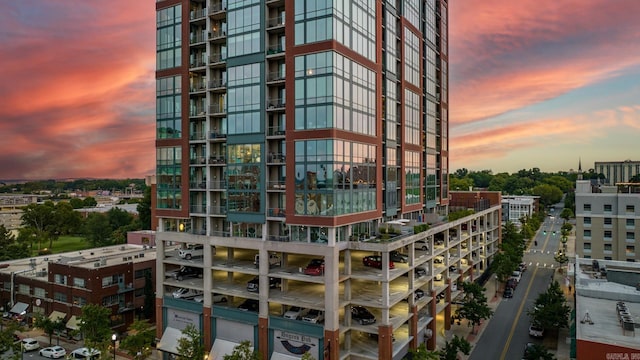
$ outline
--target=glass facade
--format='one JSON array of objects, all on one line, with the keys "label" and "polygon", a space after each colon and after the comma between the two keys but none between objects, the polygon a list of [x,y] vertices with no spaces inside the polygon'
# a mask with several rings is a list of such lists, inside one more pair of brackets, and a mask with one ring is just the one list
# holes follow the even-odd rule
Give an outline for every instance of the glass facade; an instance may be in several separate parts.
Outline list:
[{"label": "glass facade", "polygon": [[228,184],[228,210],[231,212],[237,212],[260,213],[264,212],[261,202],[261,194],[260,190],[265,188],[262,182],[263,177],[260,165],[263,159],[263,152],[261,144],[238,144],[236,145],[228,145],[228,162],[226,180]]},{"label": "glass facade", "polygon": [[245,1],[234,1],[230,2],[227,16],[229,33],[227,47],[227,53],[229,57],[234,57],[261,52],[261,40],[260,27],[261,21],[260,17],[261,13],[259,0],[247,0]]},{"label": "glass facade", "polygon": [[295,128],[299,130],[325,128],[335,128],[375,136],[376,126],[375,73],[369,69],[335,52],[322,52],[296,57],[295,62]]},{"label": "glass facade", "polygon": [[181,185],[182,175],[182,170],[181,166],[182,162],[182,149],[179,147],[161,147],[156,149],[156,171],[157,191],[156,195],[157,199],[157,208],[162,209],[181,209],[182,205]]},{"label": "glass facade", "polygon": [[405,171],[405,204],[416,204],[421,203],[420,192],[420,185],[421,181],[420,174],[420,153],[412,151],[405,151],[404,169]]},{"label": "glass facade", "polygon": [[157,70],[173,68],[181,66],[181,47],[182,43],[181,32],[181,27],[182,19],[181,17],[182,5],[177,5],[157,11],[156,28],[157,28],[156,41],[156,53],[157,51],[156,66]]},{"label": "glass facade", "polygon": [[375,146],[371,145],[340,140],[323,140],[296,141],[295,146],[295,213],[300,215],[333,216],[368,211],[376,209],[376,175]]},{"label": "glass facade", "polygon": [[173,76],[156,80],[156,139],[162,139],[181,138],[181,76]]},{"label": "glass facade", "polygon": [[261,77],[261,64],[254,63],[246,65],[233,67],[228,68],[228,104],[227,111],[228,115],[227,134],[245,134],[262,132],[260,112],[262,101],[260,81]]}]

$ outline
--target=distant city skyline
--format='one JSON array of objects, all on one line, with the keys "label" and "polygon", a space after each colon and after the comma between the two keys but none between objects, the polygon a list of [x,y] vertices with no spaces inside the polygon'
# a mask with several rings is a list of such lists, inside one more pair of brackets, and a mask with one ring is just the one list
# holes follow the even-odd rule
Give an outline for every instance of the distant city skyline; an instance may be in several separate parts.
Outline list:
[{"label": "distant city skyline", "polygon": [[[496,173],[537,167],[546,172],[577,170],[579,158],[585,171],[593,167],[595,161],[639,160],[637,140],[640,134],[640,31],[636,16],[640,11],[640,2],[522,0],[517,2],[503,0],[471,1],[450,2],[450,173],[463,167],[473,171],[489,169]],[[149,9],[155,6],[154,0],[95,2],[50,0],[46,2],[34,0],[14,1],[0,0],[0,44],[4,50],[0,53],[0,134],[4,134],[0,162],[0,179],[99,178],[140,178],[155,173],[155,18]]]}]

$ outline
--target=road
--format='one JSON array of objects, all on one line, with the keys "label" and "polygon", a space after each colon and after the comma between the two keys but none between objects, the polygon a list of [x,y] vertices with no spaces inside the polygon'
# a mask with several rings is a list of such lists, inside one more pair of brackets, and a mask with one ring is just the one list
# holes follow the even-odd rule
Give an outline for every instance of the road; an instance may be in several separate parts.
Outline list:
[{"label": "road", "polygon": [[478,342],[476,344],[469,358],[473,360],[496,359],[518,359],[522,357],[525,345],[529,342],[542,343],[542,339],[535,339],[528,336],[529,319],[527,312],[532,306],[538,295],[546,290],[558,264],[554,261],[554,254],[560,243],[560,229],[563,221],[555,215],[560,213],[562,209],[561,204],[555,206],[555,211],[550,218],[548,216],[523,256],[523,261],[528,264],[528,269],[524,273],[520,282],[512,298],[502,300]]}]

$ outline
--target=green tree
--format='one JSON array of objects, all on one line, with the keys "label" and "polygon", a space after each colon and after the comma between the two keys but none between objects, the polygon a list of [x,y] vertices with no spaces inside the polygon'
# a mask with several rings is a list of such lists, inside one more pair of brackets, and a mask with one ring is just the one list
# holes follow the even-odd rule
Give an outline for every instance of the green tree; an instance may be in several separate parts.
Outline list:
[{"label": "green tree", "polygon": [[200,332],[193,324],[188,324],[182,331],[183,336],[178,339],[177,351],[179,355],[176,360],[184,360],[203,359],[205,352],[204,346],[202,342],[202,336]]},{"label": "green tree", "polygon": [[564,207],[560,215],[560,217],[564,219],[565,222],[568,222],[570,218],[573,218],[574,216],[574,212],[569,208]]},{"label": "green tree", "polygon": [[150,230],[151,228],[151,187],[146,187],[144,191],[144,196],[141,202],[139,202],[137,206],[138,218],[140,222],[141,229]]},{"label": "green tree", "polygon": [[426,345],[422,343],[415,349],[409,349],[409,352],[411,355],[410,359],[415,360],[440,360],[440,353],[437,351],[431,351],[427,350]]},{"label": "green tree", "polygon": [[55,204],[51,201],[47,201],[42,204],[30,204],[23,208],[23,214],[21,215],[22,225],[25,227],[30,228],[33,234],[35,234],[38,244],[38,249],[40,249],[41,241],[48,239],[51,228],[55,226],[55,216],[54,218]]},{"label": "green tree", "polygon": [[95,207],[97,206],[97,202],[94,197],[92,197],[88,196],[90,197],[85,197],[83,200],[83,207]]},{"label": "green tree", "polygon": [[124,210],[117,207],[114,207],[108,210],[106,214],[112,231],[125,226],[130,225],[133,221],[133,215]]},{"label": "green tree", "polygon": [[471,348],[471,344],[465,339],[455,335],[450,341],[446,341],[445,346],[440,352],[440,360],[458,360],[458,353],[461,352],[466,355],[470,354]]},{"label": "green tree", "polygon": [[451,179],[450,177],[449,187],[451,190],[458,191],[467,191],[470,189],[472,189],[474,184],[472,179],[468,177],[462,178],[458,178],[452,177]]},{"label": "green tree", "polygon": [[469,320],[469,326],[473,327],[472,332],[475,333],[476,326],[480,324],[483,319],[488,319],[493,315],[493,311],[489,307],[487,303],[487,299],[484,293],[486,289],[474,282],[464,282],[462,286],[464,293],[463,304],[458,310],[458,314],[460,318]]},{"label": "green tree", "polygon": [[532,322],[537,324],[547,331],[555,332],[560,328],[566,328],[569,324],[569,317],[571,309],[566,303],[566,299],[557,281],[553,281],[549,286],[546,292],[539,294],[535,301],[533,308],[527,312]]},{"label": "green tree", "polygon": [[517,265],[517,264],[512,261],[508,256],[503,253],[496,253],[493,261],[491,264],[491,270],[498,278],[499,282],[504,282],[512,275],[513,271]]},{"label": "green tree", "polygon": [[147,359],[150,355],[152,351],[151,346],[155,338],[155,327],[148,322],[148,320],[135,320],[128,328],[128,334],[120,343],[120,348],[125,350],[128,354],[132,356],[134,360],[138,360]]},{"label": "green tree", "polygon": [[540,202],[544,207],[558,203],[562,200],[563,193],[561,189],[555,185],[545,184],[539,184],[532,188],[531,192],[533,195],[540,196]]},{"label": "green tree", "polygon": [[0,354],[3,354],[9,350],[13,350],[13,357],[10,359],[20,359],[22,354],[21,355],[20,343],[14,342],[14,334],[18,331],[22,331],[22,329],[17,322],[9,322],[4,325],[2,330],[0,330]]},{"label": "green tree", "polygon": [[60,318],[55,321],[41,314],[36,314],[34,320],[35,320],[34,325],[36,328],[40,328],[42,330],[48,335],[49,339],[49,345],[52,346],[52,337],[54,333],[62,331],[66,328],[66,325],[63,318]]},{"label": "green tree", "polygon": [[490,170],[483,170],[478,172],[474,171],[469,173],[468,177],[472,179],[473,181],[473,185],[478,188],[488,188],[494,176],[492,175],[492,171]]},{"label": "green tree", "polygon": [[509,178],[509,174],[507,173],[501,173],[494,175],[494,176],[490,182],[488,189],[490,191],[503,191],[506,185],[507,179]]},{"label": "green tree", "polygon": [[83,233],[85,237],[93,247],[97,247],[109,245],[112,232],[107,216],[100,213],[89,213],[84,222],[83,229]]},{"label": "green tree", "polygon": [[524,360],[554,360],[556,359],[554,355],[548,351],[548,349],[543,346],[539,344],[533,344],[531,347],[527,348],[527,350],[523,357]]},{"label": "green tree", "polygon": [[102,353],[106,353],[110,345],[112,332],[110,325],[110,320],[111,310],[96,304],[87,304],[82,307],[82,314],[79,321],[79,330],[83,335],[85,344],[87,347],[100,350]]},{"label": "green tree", "polygon": [[251,349],[251,344],[248,340],[244,340],[238,345],[234,347],[232,354],[224,355],[223,360],[260,360],[261,358],[260,354],[256,351]]},{"label": "green tree", "polygon": [[83,200],[79,198],[71,198],[69,201],[69,203],[72,207],[74,209],[79,209],[83,208],[84,204]]}]

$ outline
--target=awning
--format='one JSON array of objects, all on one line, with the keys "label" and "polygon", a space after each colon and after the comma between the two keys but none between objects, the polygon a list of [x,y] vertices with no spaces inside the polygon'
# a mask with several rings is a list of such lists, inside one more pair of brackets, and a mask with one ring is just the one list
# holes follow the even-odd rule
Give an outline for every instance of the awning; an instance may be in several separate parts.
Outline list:
[{"label": "awning", "polygon": [[11,308],[10,312],[13,313],[18,314],[22,314],[26,313],[26,311],[29,305],[25,303],[19,302],[18,302]]},{"label": "awning", "polygon": [[164,332],[160,341],[157,345],[157,349],[166,352],[178,355],[178,349],[177,351],[178,343],[178,339],[185,337],[182,333],[182,331],[178,329],[170,327],[167,327]]},{"label": "awning", "polygon": [[[210,360],[223,360],[225,355],[229,355],[233,353],[234,348],[240,344],[238,343],[221,339],[216,339],[210,352],[209,357]],[[251,347],[250,350],[253,351],[253,347]]]},{"label": "awning", "polygon": [[276,352],[273,352],[271,357],[270,360],[300,360],[300,358],[298,357],[293,356]]},{"label": "awning", "polygon": [[54,311],[49,315],[49,319],[53,321],[54,322],[56,322],[60,320],[64,320],[66,317],[66,313],[65,313],[58,311]]},{"label": "awning", "polygon": [[74,315],[75,316],[71,316],[71,318],[67,321],[66,326],[68,328],[74,330],[78,330],[79,328],[78,320],[76,316]]}]

